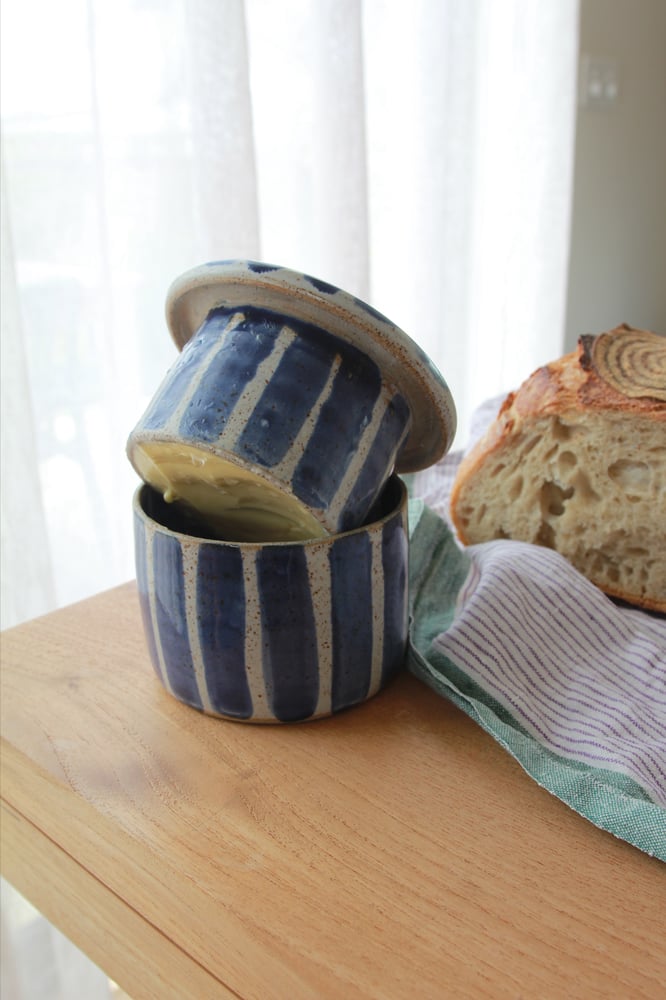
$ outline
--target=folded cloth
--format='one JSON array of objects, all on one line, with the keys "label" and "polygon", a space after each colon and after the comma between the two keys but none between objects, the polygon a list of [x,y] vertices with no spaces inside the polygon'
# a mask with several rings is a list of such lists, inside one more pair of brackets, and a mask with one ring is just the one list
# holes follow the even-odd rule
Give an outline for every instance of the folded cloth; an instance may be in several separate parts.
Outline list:
[{"label": "folded cloth", "polygon": [[461,455],[453,453],[421,479],[416,475],[410,485],[410,596],[411,608],[409,669],[436,692],[449,698],[487,730],[539,784],[598,826],[666,862],[666,622],[658,616],[615,604],[554,551],[525,543],[503,540],[461,548],[447,522],[449,488]]}]

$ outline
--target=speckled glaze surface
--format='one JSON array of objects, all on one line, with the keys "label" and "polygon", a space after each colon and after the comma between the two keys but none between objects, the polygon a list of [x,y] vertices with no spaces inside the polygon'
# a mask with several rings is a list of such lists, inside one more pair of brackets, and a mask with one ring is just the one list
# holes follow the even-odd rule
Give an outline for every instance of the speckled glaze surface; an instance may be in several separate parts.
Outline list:
[{"label": "speckled glaze surface", "polygon": [[402,481],[393,475],[383,492],[370,524],[347,533],[302,543],[230,543],[198,537],[174,505],[168,505],[150,486],[142,485],[133,497],[137,579],[144,626],[152,662],[162,685],[177,699],[204,712],[233,720],[258,723],[295,722],[327,716],[364,701],[377,693],[403,665],[407,638],[407,493]]},{"label": "speckled glaze surface", "polygon": [[433,464],[449,447],[455,432],[455,410],[447,385],[426,356],[403,332],[362,301],[317,279],[282,268],[248,261],[230,261],[203,265],[176,279],[167,296],[167,319],[173,338],[182,352],[128,440],[128,454],[133,463],[136,446],[149,441],[182,442],[239,464],[298,502],[330,533],[342,532],[361,525],[393,470],[408,472]]}]

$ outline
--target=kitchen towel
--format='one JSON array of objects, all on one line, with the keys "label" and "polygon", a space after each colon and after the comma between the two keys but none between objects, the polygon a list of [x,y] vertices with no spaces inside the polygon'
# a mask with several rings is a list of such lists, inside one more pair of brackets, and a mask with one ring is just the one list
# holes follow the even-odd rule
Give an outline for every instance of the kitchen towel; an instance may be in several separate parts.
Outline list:
[{"label": "kitchen towel", "polygon": [[448,697],[492,735],[536,781],[591,822],[666,862],[666,619],[613,602],[555,551],[507,539],[461,548],[448,521],[448,493],[461,455],[451,454],[427,473],[415,476],[410,483],[410,593],[411,609],[409,669],[439,694]]}]

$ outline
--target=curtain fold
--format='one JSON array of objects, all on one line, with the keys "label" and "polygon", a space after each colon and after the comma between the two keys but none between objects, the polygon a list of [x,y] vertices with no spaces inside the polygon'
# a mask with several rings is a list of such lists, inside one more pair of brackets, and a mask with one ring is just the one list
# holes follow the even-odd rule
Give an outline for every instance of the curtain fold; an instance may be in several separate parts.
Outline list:
[{"label": "curtain fold", "polygon": [[8,218],[3,171],[1,188],[2,248],[1,252],[2,306],[0,313],[0,374],[2,378],[0,397],[0,446],[2,461],[0,516],[1,523],[0,546],[0,576],[1,586],[0,623],[4,626],[39,615],[52,608],[55,602],[52,563],[50,556],[30,402],[31,393],[19,301],[15,276],[13,248]]},{"label": "curtain fold", "polygon": [[367,47],[369,180],[372,292],[374,304],[420,341],[447,377],[458,405],[463,443],[473,410],[485,399],[512,388],[536,367],[562,352],[574,142],[577,44],[577,3],[540,4],[525,0],[429,3],[418,0],[408,6],[380,0],[365,3],[366,37],[377,43]]},{"label": "curtain fold", "polygon": [[370,297],[364,78],[366,49],[364,45],[361,0],[329,0],[290,2],[287,9],[268,0],[246,0],[257,177],[260,212],[261,255],[264,260],[311,272],[363,298]]},{"label": "curtain fold", "polygon": [[391,318],[425,349],[448,380],[459,411],[459,444],[466,439],[471,412],[483,399],[508,390],[563,349],[575,118],[578,0],[412,0],[160,0],[3,0],[2,54],[3,226],[2,281],[2,627],[127,580],[134,575],[130,501],[137,480],[124,454],[126,437],[176,354],[162,315],[166,289],[176,275],[202,261],[248,256],[307,271],[362,297]]},{"label": "curtain fold", "polygon": [[243,0],[227,0],[223,3],[212,3],[208,0],[191,0],[185,6],[185,81],[187,97],[187,143],[190,148],[193,225],[202,248],[215,248],[218,257],[252,257],[259,253],[259,211],[245,5]]}]

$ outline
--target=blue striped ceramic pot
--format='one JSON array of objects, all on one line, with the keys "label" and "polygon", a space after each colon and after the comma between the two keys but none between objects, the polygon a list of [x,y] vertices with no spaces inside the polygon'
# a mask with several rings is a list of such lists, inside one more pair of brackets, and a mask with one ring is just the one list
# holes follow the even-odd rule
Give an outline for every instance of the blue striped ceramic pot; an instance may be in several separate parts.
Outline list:
[{"label": "blue striped ceramic pot", "polygon": [[362,524],[393,470],[406,473],[433,464],[449,447],[455,431],[455,409],[447,386],[424,353],[393,324],[353,296],[309,276],[246,260],[203,265],[176,280],[166,300],[170,331],[181,353],[128,440],[128,455],[142,479],[171,500],[182,500],[207,517],[209,530],[224,540],[300,540],[345,531]]},{"label": "blue striped ceramic pot", "polygon": [[292,722],[324,717],[364,701],[378,692],[403,665],[407,638],[407,576],[408,546],[406,489],[399,477],[392,477],[379,500],[372,523],[347,533],[296,543],[234,543],[197,537],[198,524],[146,484],[139,488],[133,498],[137,578],[144,626],[152,662],[162,684],[175,698],[208,714],[245,722]]}]

